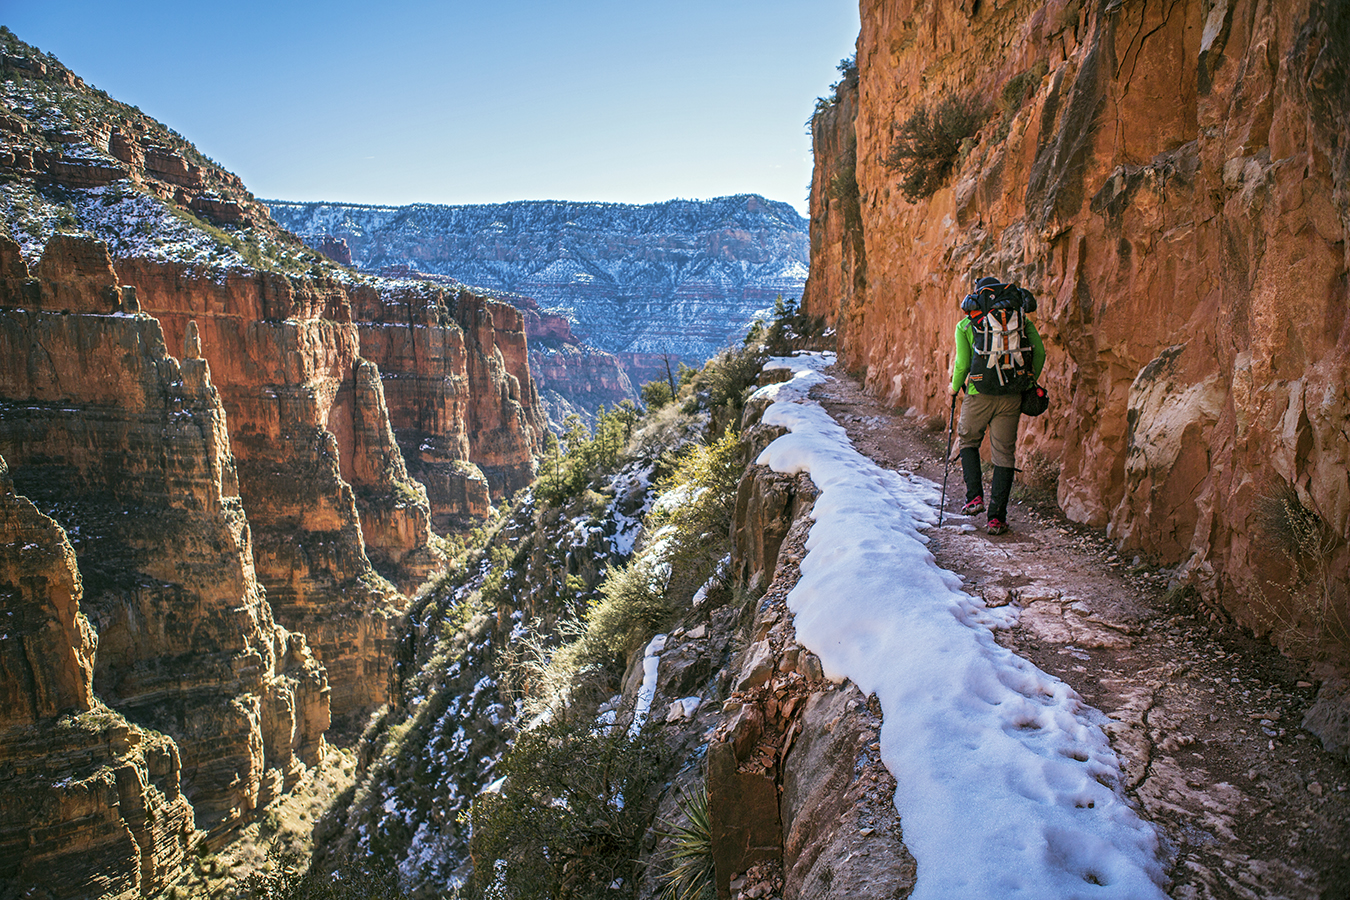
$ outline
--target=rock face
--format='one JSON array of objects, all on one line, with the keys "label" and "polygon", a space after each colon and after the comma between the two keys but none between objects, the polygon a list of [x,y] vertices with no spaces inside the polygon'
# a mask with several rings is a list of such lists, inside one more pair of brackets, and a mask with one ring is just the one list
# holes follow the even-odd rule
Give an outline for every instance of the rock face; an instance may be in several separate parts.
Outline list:
[{"label": "rock face", "polygon": [[[7,119],[7,139],[0,151],[0,165],[33,181],[76,188],[101,188],[124,180],[149,193],[193,211],[216,224],[245,225],[268,220],[268,211],[249,194],[238,177],[215,166],[180,136],[159,127],[135,110],[134,114],[108,116],[81,122],[51,120],[31,122],[18,117]],[[57,60],[21,43],[8,31],[0,39],[6,50],[0,69],[7,82],[15,75],[92,99],[94,92]],[[98,99],[109,106],[121,106],[103,95]],[[129,107],[117,111],[133,113]]]},{"label": "rock face", "polygon": [[530,349],[530,367],[535,383],[540,386],[541,401],[551,422],[560,424],[572,413],[578,414],[589,423],[594,412],[601,406],[612,408],[625,400],[637,400],[637,394],[625,368],[617,356],[581,345],[565,344],[553,349]]},{"label": "rock face", "polygon": [[[321,750],[328,721],[327,675],[307,650],[305,638],[278,627],[255,577],[249,523],[245,517],[222,406],[205,360],[170,357],[159,322],[147,315],[120,313],[108,304],[121,297],[107,253],[98,242],[72,238],[52,241],[34,280],[44,308],[24,309],[13,296],[0,296],[0,451],[8,461],[16,487],[72,533],[85,584],[83,606],[99,635],[92,685],[99,697],[132,721],[172,736],[182,757],[182,781],[201,828],[223,830],[283,789]],[[13,242],[0,242],[7,267],[21,265]],[[49,717],[68,701],[37,708]]]},{"label": "rock face", "polygon": [[491,493],[499,497],[525,486],[533,477],[533,458],[542,440],[544,420],[526,359],[524,321],[515,309],[477,296],[462,287],[383,281],[351,290],[363,352],[379,366],[383,378],[393,431],[412,474],[428,489],[433,519],[439,531],[486,515]]},{"label": "rock face", "polygon": [[182,346],[195,322],[196,346],[211,368],[230,426],[230,442],[237,461],[240,494],[254,532],[253,550],[259,579],[280,622],[306,635],[329,671],[334,715],[346,715],[385,702],[392,636],[406,601],[395,587],[376,574],[368,555],[399,561],[427,547],[430,514],[425,500],[410,483],[387,430],[378,381],[372,381],[359,354],[359,339],[343,289],[254,271],[233,271],[221,281],[192,268],[140,259],[117,260],[119,280],[135,286],[141,305],[159,319],[169,344]]},{"label": "rock face", "polygon": [[268,202],[276,220],[315,246],[335,237],[347,241],[355,265],[371,273],[394,266],[451,277],[494,293],[499,291],[532,297],[547,310],[572,316],[577,338],[608,352],[667,352],[696,365],[741,336],[755,314],[772,306],[777,296],[800,297],[808,256],[806,224],[790,206],[750,194],[705,201],[673,201],[645,206],[593,203],[530,202],[477,206],[433,206],[383,207],[343,204]]},{"label": "rock face", "polygon": [[[865,0],[857,55],[858,75],[812,123],[817,162],[812,191],[812,270],[804,307],[836,323],[842,360],[891,403],[943,415],[958,300],[982,274],[1017,280],[1041,298],[1036,320],[1050,352],[1045,374],[1054,414],[1024,422],[1023,460],[1038,454],[1059,461],[1059,503],[1073,519],[1107,528],[1122,547],[1184,565],[1182,574],[1244,624],[1283,640],[1322,621],[1347,621],[1350,445],[1343,434],[1350,403],[1346,231],[1350,216],[1350,18],[1340,4],[1306,0],[1276,8],[1260,0],[1153,4],[882,2]],[[910,203],[898,188],[900,173],[884,166],[901,123],[945,97],[966,97],[992,114],[934,194]],[[1290,541],[1287,522],[1303,523],[1320,538],[1314,550]]]},{"label": "rock face", "polygon": [[[733,530],[732,570],[738,583],[764,593],[743,636],[746,647],[729,663],[728,699],[707,748],[707,787],[718,897],[764,896],[763,885],[785,899],[907,896],[917,872],[892,801],[896,782],[881,761],[879,751],[880,709],[850,683],[836,684],[824,679],[820,660],[798,643],[786,598],[799,576],[817,490],[807,475],[788,477],[752,464],[739,482]],[[752,460],[783,430],[756,424],[765,406],[759,403],[746,410],[741,444]]]},{"label": "rock face", "polygon": [[[514,491],[530,479],[544,424],[528,367],[524,318],[512,308],[465,292],[423,296],[431,287],[358,277],[338,269],[271,222],[238,182],[156,121],[89,88],[57,63],[0,28],[0,167],[6,198],[0,230],[0,444],[18,492],[69,533],[84,589],[81,619],[69,585],[52,579],[0,585],[0,597],[25,629],[0,638],[5,696],[13,701],[14,727],[0,736],[0,880],[33,882],[36,863],[71,860],[72,877],[100,879],[97,887],[59,883],[53,897],[152,894],[174,878],[202,828],[213,843],[289,787],[322,749],[333,711],[359,729],[362,713],[386,700],[397,628],[410,593],[443,562],[430,529],[483,517],[494,492]],[[431,498],[412,473],[438,476]],[[26,538],[0,551],[28,554]]]},{"label": "rock face", "polygon": [[200,839],[193,827],[193,809],[180,791],[181,763],[173,739],[137,728],[96,700],[93,694],[95,632],[80,610],[82,586],[74,550],[61,527],[15,491],[6,462],[0,457],[0,612],[6,623],[0,647],[0,743],[0,798],[0,881],[8,887],[43,884],[50,896],[149,896],[165,888]]}]

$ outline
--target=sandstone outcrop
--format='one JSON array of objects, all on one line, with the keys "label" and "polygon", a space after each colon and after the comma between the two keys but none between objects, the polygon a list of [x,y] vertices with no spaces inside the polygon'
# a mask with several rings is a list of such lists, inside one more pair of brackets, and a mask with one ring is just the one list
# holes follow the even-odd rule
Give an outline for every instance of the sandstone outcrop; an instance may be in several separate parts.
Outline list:
[{"label": "sandstone outcrop", "polygon": [[[246,519],[221,400],[204,359],[169,356],[160,323],[146,314],[121,312],[111,304],[122,299],[106,252],[98,242],[73,238],[54,242],[37,271],[40,309],[18,307],[24,297],[0,296],[0,445],[18,489],[69,531],[84,579],[83,609],[99,635],[92,682],[97,696],[138,725],[171,735],[182,757],[182,789],[193,805],[198,827],[219,833],[284,789],[321,750],[328,721],[327,675],[308,650],[304,636],[279,628],[255,576],[251,530]],[[10,244],[0,246],[0,258],[13,254]]]},{"label": "sandstone outcrop", "polygon": [[82,585],[74,551],[62,527],[15,491],[5,460],[0,457],[0,614],[6,623],[0,641],[0,805],[0,882],[15,890],[40,885],[52,897],[149,896],[164,888],[178,873],[200,838],[193,826],[193,809],[180,790],[181,767],[177,745],[168,737],[133,726],[93,697],[95,632],[80,608]]},{"label": "sandstone outcrop", "polygon": [[[1350,448],[1344,425],[1350,410],[1346,232],[1350,217],[1350,19],[1338,4],[1307,0],[1279,6],[1260,0],[1139,4],[1065,2],[985,4],[864,0],[855,81],[846,80],[812,125],[817,162],[811,197],[813,263],[803,305],[836,324],[842,361],[889,403],[943,416],[958,300],[982,274],[1017,280],[1041,298],[1036,319],[1050,351],[1045,374],[1053,414],[1024,422],[1023,456],[1059,460],[1058,501],[1072,519],[1105,528],[1123,548],[1182,564],[1181,575],[1245,625],[1287,644],[1309,628],[1336,643],[1334,621],[1349,622]],[[990,113],[937,192],[911,203],[898,188],[900,173],[885,166],[902,122],[952,96]],[[1280,518],[1320,535],[1317,550],[1292,544]]]},{"label": "sandstone outcrop", "polygon": [[409,479],[390,437],[379,383],[359,354],[359,337],[346,292],[339,286],[249,270],[233,270],[216,279],[210,271],[141,259],[118,259],[118,278],[135,287],[141,304],[162,323],[167,343],[180,346],[194,327],[203,360],[209,362],[230,426],[230,440],[237,463],[240,496],[250,519],[258,575],[278,620],[307,637],[328,670],[334,715],[345,715],[378,705],[387,699],[389,649],[407,598],[373,569],[371,558],[411,563],[410,571],[390,570],[407,584],[428,567],[429,510],[424,493]]},{"label": "sandstone outcrop", "polygon": [[535,387],[526,363],[524,323],[520,313],[509,306],[477,296],[461,286],[445,287],[427,283],[380,280],[373,285],[357,285],[350,290],[364,355],[378,364],[384,379],[393,431],[412,472],[427,488],[435,527],[441,531],[483,517],[493,496],[500,498],[525,486],[533,478],[533,460],[541,445],[544,421]]}]

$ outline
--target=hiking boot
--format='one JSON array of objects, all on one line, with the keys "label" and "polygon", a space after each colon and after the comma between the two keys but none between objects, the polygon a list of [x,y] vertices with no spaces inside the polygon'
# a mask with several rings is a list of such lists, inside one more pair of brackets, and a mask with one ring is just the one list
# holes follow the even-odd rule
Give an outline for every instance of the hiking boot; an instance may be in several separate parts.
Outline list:
[{"label": "hiking boot", "polygon": [[982,496],[978,496],[965,504],[961,509],[962,514],[972,516],[983,512],[985,509],[984,501]]},{"label": "hiking boot", "polygon": [[987,523],[987,533],[990,535],[1000,535],[1005,533],[1010,529],[1003,519],[990,517]]}]

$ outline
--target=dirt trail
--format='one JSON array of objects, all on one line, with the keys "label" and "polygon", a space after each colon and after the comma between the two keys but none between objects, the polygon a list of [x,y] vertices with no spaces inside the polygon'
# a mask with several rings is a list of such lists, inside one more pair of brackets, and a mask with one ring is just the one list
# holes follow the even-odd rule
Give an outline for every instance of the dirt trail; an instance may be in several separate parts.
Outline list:
[{"label": "dirt trail", "polygon": [[[1173,898],[1312,898],[1338,900],[1350,899],[1350,765],[1328,754],[1300,724],[1317,691],[1305,668],[1191,605],[1187,609],[1167,599],[1168,572],[1139,559],[1121,559],[1101,534],[1066,521],[1050,497],[1015,486],[1009,513],[1010,533],[993,538],[984,533],[984,515],[968,518],[953,513],[965,499],[958,464],[950,475],[944,528],[929,531],[937,563],[963,577],[967,590],[993,605],[1014,604],[1021,610],[1019,627],[1000,635],[1001,642],[1068,684],[1110,719],[1105,727],[1123,764],[1130,794],[1165,835]],[[885,468],[914,472],[941,483],[946,432],[924,429],[919,419],[881,405],[837,366],[833,379],[812,393],[844,428],[857,448]]]}]

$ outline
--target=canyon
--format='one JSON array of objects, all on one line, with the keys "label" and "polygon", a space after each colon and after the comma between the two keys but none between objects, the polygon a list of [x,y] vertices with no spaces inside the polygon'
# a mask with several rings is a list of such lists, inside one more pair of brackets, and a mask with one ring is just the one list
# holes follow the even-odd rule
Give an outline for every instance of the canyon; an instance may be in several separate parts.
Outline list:
[{"label": "canyon", "polygon": [[[1344,657],[1350,619],[1350,440],[1350,318],[1347,311],[1347,227],[1350,223],[1350,22],[1343,5],[1315,0],[1280,5],[1254,0],[1166,3],[1011,2],[994,4],[864,1],[855,66],[820,104],[812,125],[816,164],[811,197],[812,265],[802,307],[836,327],[841,361],[887,403],[944,422],[958,302],[984,274],[1018,282],[1040,299],[1035,319],[1049,354],[1042,380],[1052,399],[1051,415],[1025,420],[1020,465],[1050,474],[1069,518],[1104,530],[1123,551],[1179,566],[1178,585],[1197,591],[1209,608],[1300,655]],[[904,190],[901,137],[936,117],[949,97],[981,122],[943,162],[951,169],[922,196]],[[1344,689],[1334,666],[1328,669],[1327,703],[1339,705]]]},{"label": "canyon", "polygon": [[[1350,748],[1350,435],[1350,255],[1350,12],[1324,0],[1178,0],[1171,2],[863,0],[857,58],[816,110],[809,238],[790,208],[751,195],[639,207],[558,203],[392,207],[262,201],[183,139],[0,28],[0,697],[0,883],[43,886],[52,897],[152,897],[181,885],[193,858],[225,848],[314,770],[333,742],[352,747],[356,782],[314,831],[314,872],[369,864],[420,896],[496,873],[483,811],[511,796],[513,741],[552,725],[652,750],[649,785],[606,805],[570,864],[572,876],[627,841],[599,888],[655,899],[696,797],[705,798],[709,867],[719,898],[907,896],[925,875],[898,811],[881,697],[833,675],[799,633],[789,595],[807,578],[813,526],[837,504],[801,467],[771,467],[767,448],[790,430],[765,413],[784,368],[762,371],[758,347],[692,376],[677,401],[608,438],[536,472],[549,422],[621,401],[674,365],[709,358],[781,293],[828,326],[839,364],[811,396],[861,451],[921,492],[939,479],[958,300],[981,274],[1015,280],[1037,294],[1053,413],[1024,421],[1012,535],[988,541],[965,522],[927,530],[921,539],[989,621],[988,638],[1093,707],[1119,768],[1119,791],[1159,835],[1156,864],[1174,897],[1329,896],[1350,886],[1346,836]],[[922,189],[907,181],[895,146],[952,97],[977,121]],[[679,533],[678,515],[710,495],[718,471],[727,522],[685,524],[711,558],[705,570],[640,569]],[[562,683],[549,683],[558,648],[607,615],[630,617]],[[521,805],[551,816],[593,798],[559,793]],[[627,806],[651,813],[637,833],[605,832]],[[731,425],[721,461],[682,469]],[[1078,884],[1103,885],[1090,864],[1066,860]]]}]

